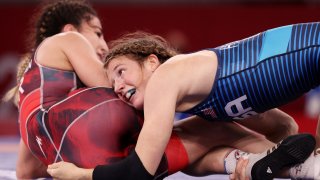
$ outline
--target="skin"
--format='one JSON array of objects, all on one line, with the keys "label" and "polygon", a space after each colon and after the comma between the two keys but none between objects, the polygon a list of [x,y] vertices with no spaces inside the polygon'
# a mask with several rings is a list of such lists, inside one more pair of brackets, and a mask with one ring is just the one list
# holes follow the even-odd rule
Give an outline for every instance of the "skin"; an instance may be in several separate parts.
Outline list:
[{"label": "skin", "polygon": [[[210,92],[214,81],[217,68],[217,57],[214,52],[205,50],[194,53],[185,55],[178,55],[171,58],[166,62],[160,66],[160,62],[155,55],[151,54],[141,64],[127,56],[120,56],[115,58],[110,61],[107,67],[107,73],[116,93],[123,100],[137,109],[144,109],[145,121],[142,129],[135,149],[139,157],[146,169],[150,174],[154,174],[157,168],[171,133],[173,125],[173,119],[175,111],[182,112],[192,108],[204,100]],[[135,93],[131,93],[133,88]]]},{"label": "skin", "polygon": [[[201,176],[218,173],[220,174],[224,174],[224,159],[225,155],[235,148],[249,152],[258,153],[263,151],[268,148],[271,148],[275,144],[265,139],[262,135],[253,132],[236,123],[207,122],[197,117],[192,117],[187,119],[179,121],[175,124],[173,131],[178,134],[187,152],[189,159],[189,165],[183,172],[193,176]],[[48,166],[48,173],[56,179],[72,180],[70,179],[92,179],[92,175],[93,169],[85,169],[76,167],[74,164],[65,162],[59,162]],[[215,135],[219,133],[219,137]]]},{"label": "skin", "polygon": [[[185,129],[186,134],[180,133],[179,135],[188,153],[190,164],[188,168],[183,171],[192,175],[205,175],[215,173],[224,173],[223,156],[233,149],[229,148],[215,149],[219,146],[229,146],[238,148],[249,152],[261,152],[274,144],[266,141],[266,139],[263,140],[264,142],[259,151],[259,146],[250,146],[260,141],[252,139],[256,134],[250,131],[250,135],[246,138],[234,139],[235,141],[231,142],[225,140],[230,140],[230,135],[234,135],[236,131],[235,129],[226,131],[221,124],[225,124],[220,122],[217,128],[222,127],[222,131],[213,130],[208,127],[214,123],[200,120],[201,123],[209,123],[202,127],[197,124],[192,124],[188,126],[179,125]],[[126,92],[133,88],[136,88],[136,92],[127,103],[141,108],[141,103],[143,103],[143,98],[144,90],[147,85],[148,80],[159,65],[156,56],[151,55],[148,59],[151,61],[146,61],[141,65],[131,60],[124,56],[119,57],[118,59],[113,61],[114,64],[110,63],[111,70],[115,72],[114,77],[112,82],[117,90],[121,89],[123,91],[120,97],[125,101],[129,96],[126,97]],[[65,162],[60,162],[49,166],[48,169],[48,173],[54,177],[60,179],[71,179],[76,177],[85,179],[89,176],[91,180],[93,170],[82,169]],[[274,118],[279,118],[288,119],[289,116],[282,112],[276,109],[248,118],[254,121],[261,119],[261,122],[267,122]],[[207,155],[202,158],[200,157],[210,149],[213,149]],[[213,143],[217,146],[212,147]],[[112,77],[113,74],[107,74]],[[238,126],[236,128],[243,129]],[[219,133],[219,137],[215,135]],[[236,137],[242,137],[237,135]],[[70,172],[74,172],[71,175]]]},{"label": "skin", "polygon": [[[39,64],[49,67],[69,71],[75,71],[83,82],[89,87],[96,86],[101,86],[108,87],[109,85],[106,76],[102,67],[102,60],[108,50],[108,47],[102,35],[102,27],[100,21],[97,17],[93,17],[89,22],[83,21],[80,29],[76,29],[73,25],[68,24],[63,27],[62,32],[46,39],[39,47],[35,58]],[[46,168],[47,168],[44,164],[34,157],[22,140],[19,147],[19,153],[16,170],[18,179],[28,179],[38,177],[47,177]],[[93,76],[87,76],[88,72]]]},{"label": "skin", "polygon": [[320,116],[319,116],[317,125],[316,134],[315,139],[316,137],[316,144],[317,142],[316,146],[317,148],[315,152],[316,154],[320,154],[320,148],[319,150],[320,146]]},{"label": "skin", "polygon": [[[245,180],[249,179],[245,176],[245,169],[248,163],[247,160],[242,159],[241,158],[237,164],[236,169],[234,174],[230,175],[230,180]],[[318,148],[314,151],[314,155],[319,155],[320,153],[320,148],[319,150],[320,144],[320,117],[319,117],[317,125],[315,137],[316,139],[316,146]]]},{"label": "skin", "polygon": [[97,17],[93,17],[93,19],[88,22],[83,21],[81,28],[78,31],[73,25],[69,24],[65,25],[61,33],[48,38],[38,47],[36,59],[39,64],[49,67],[69,71],[75,71],[84,84],[89,87],[100,86],[108,87],[109,85],[103,68],[102,67],[102,61],[108,49],[108,47],[103,37],[101,23]]},{"label": "skin", "polygon": [[[78,31],[73,25],[69,24],[65,25],[61,33],[51,37],[44,41],[38,49],[36,58],[38,63],[45,66],[70,71],[76,71],[76,72],[87,86],[108,86],[104,72],[99,70],[102,68],[101,61],[108,48],[101,33],[102,29],[99,19],[95,17],[88,23],[84,22]],[[45,177],[49,175],[45,172],[46,166],[31,154],[29,150],[22,141],[20,144],[17,172],[17,177],[20,179],[39,177]],[[202,148],[202,146],[196,146],[198,142],[196,143],[189,140],[183,140],[187,147],[188,154],[190,154],[190,162],[194,162],[198,158],[208,151],[209,148],[213,143],[207,139],[204,143],[208,144],[207,148]],[[254,141],[258,144],[252,144],[252,148],[256,148],[257,150],[264,149],[266,144],[270,147],[270,142],[264,144],[263,141]],[[86,69],[86,75],[92,69],[97,69],[92,74],[97,76],[95,77],[86,78],[89,77],[82,73],[84,68]],[[182,134],[182,136],[190,138],[190,134],[187,136]],[[224,168],[221,164],[219,172]],[[241,147],[241,143],[234,145]],[[247,143],[247,141],[243,141],[243,144]],[[247,145],[244,145],[245,150]],[[92,79],[96,79],[93,82]],[[186,127],[186,125],[180,125]],[[256,147],[261,147],[260,149]]]},{"label": "skin", "polygon": [[[159,164],[166,145],[170,137],[172,128],[175,111],[184,111],[190,109],[201,102],[209,93],[214,80],[217,67],[217,57],[213,52],[207,51],[202,51],[195,54],[185,55],[179,55],[172,58],[161,66],[155,54],[148,56],[141,66],[135,61],[125,56],[121,56],[113,59],[109,64],[107,68],[107,74],[113,85],[115,91],[119,96],[123,100],[137,109],[144,109],[144,113],[145,121],[138,139],[137,145],[135,149],[141,161],[146,169],[150,174],[154,175]],[[192,72],[196,60],[199,66],[195,73],[184,73],[187,72]],[[128,96],[128,91],[134,88],[137,89],[132,96]],[[206,83],[199,83],[203,81],[198,81],[199,77],[206,77],[200,79],[206,79]],[[155,96],[160,93],[162,96]],[[137,75],[133,73],[141,72]],[[186,78],[179,79],[184,76]]]},{"label": "skin", "polygon": [[[262,135],[246,128],[234,122],[233,123],[217,122],[209,122],[195,116],[175,123],[173,131],[178,134],[187,152],[189,159],[189,166],[181,171],[192,176],[204,176],[214,174],[225,174],[224,165],[224,157],[235,148],[248,152],[255,153],[259,153],[274,146],[275,144],[269,141]],[[48,173],[54,178],[63,180],[80,179],[84,179],[91,180],[92,178],[93,169],[86,169],[80,168],[71,163],[65,162],[59,162],[48,166]],[[236,172],[229,178],[245,180],[246,179],[244,170],[248,162],[244,163],[241,159],[236,167]],[[260,120],[256,118],[266,118],[262,121],[272,120],[267,118],[274,118],[274,116],[260,115],[262,116],[254,116],[250,118],[253,120]],[[290,116],[284,113],[279,113],[277,118],[285,120]],[[289,177],[288,172],[283,171],[281,177],[285,178]]]},{"label": "skin", "polygon": [[230,176],[230,180],[249,180],[249,178],[245,176],[245,172],[246,166],[247,166],[249,161],[247,160],[249,159],[241,158],[240,159],[237,164],[235,173],[231,174]]}]

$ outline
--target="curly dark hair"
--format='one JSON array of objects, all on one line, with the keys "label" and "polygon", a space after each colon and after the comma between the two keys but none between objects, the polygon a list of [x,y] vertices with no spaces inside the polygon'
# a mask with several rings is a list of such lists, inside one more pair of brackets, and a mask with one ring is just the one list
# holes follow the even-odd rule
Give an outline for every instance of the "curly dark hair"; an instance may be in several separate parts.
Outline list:
[{"label": "curly dark hair", "polygon": [[38,13],[36,13],[33,19],[34,29],[33,27],[34,33],[30,37],[30,42],[34,42],[33,48],[37,47],[44,39],[53,35],[60,33],[64,25],[68,24],[72,24],[77,28],[79,28],[83,20],[88,21],[92,19],[92,17],[97,16],[96,12],[87,1],[83,0],[51,0],[50,2],[46,1],[44,5],[43,3]]},{"label": "curly dark hair", "polygon": [[87,1],[83,0],[52,0],[43,2],[44,3],[39,6],[38,11],[33,17],[31,23],[30,34],[27,40],[28,45],[29,53],[27,53],[24,59],[25,63],[21,63],[18,69],[17,79],[19,83],[19,81],[24,72],[24,71],[30,60],[32,51],[46,38],[54,35],[60,33],[63,27],[67,24],[73,24],[76,28],[80,28],[82,21],[90,21],[93,17],[97,17],[97,13]]}]

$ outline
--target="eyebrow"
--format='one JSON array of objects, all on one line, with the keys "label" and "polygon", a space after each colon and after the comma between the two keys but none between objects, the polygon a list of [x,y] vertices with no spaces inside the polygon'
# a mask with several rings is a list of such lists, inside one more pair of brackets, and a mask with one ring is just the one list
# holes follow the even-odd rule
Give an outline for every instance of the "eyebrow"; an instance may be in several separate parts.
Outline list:
[{"label": "eyebrow", "polygon": [[115,66],[112,70],[113,71],[119,67],[119,66],[123,64],[119,64]]},{"label": "eyebrow", "polygon": [[98,28],[101,32],[103,30],[102,27],[95,25],[89,25],[93,28]]}]

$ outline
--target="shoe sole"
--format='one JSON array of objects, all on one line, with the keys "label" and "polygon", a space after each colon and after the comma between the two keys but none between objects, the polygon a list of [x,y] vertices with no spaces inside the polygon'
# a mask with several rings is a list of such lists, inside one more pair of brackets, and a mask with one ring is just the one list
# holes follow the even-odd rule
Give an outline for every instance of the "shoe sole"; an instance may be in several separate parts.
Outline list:
[{"label": "shoe sole", "polygon": [[268,155],[255,163],[251,171],[252,180],[272,180],[279,172],[283,167],[290,166],[300,163],[304,162],[309,156],[313,152],[315,145],[315,140],[313,136],[309,134],[300,134],[291,136],[282,141],[278,148]]}]

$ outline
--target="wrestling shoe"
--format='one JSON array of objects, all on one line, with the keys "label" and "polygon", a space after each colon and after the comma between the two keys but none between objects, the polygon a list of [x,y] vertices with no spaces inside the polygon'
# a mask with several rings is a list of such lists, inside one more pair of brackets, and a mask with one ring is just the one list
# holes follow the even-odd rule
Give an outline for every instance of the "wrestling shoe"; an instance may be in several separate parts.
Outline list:
[{"label": "wrestling shoe", "polygon": [[311,180],[320,180],[320,154],[316,154],[316,155],[311,154],[307,160],[303,163],[290,168],[290,178],[296,180],[304,179],[304,180],[308,179]]},{"label": "wrestling shoe", "polygon": [[313,151],[315,147],[315,140],[313,136],[308,134],[299,134],[290,136],[285,139],[265,157],[255,163],[252,168],[251,173],[252,180],[271,180],[278,174],[280,170],[284,167],[292,166],[297,164],[302,163],[308,158]]}]

